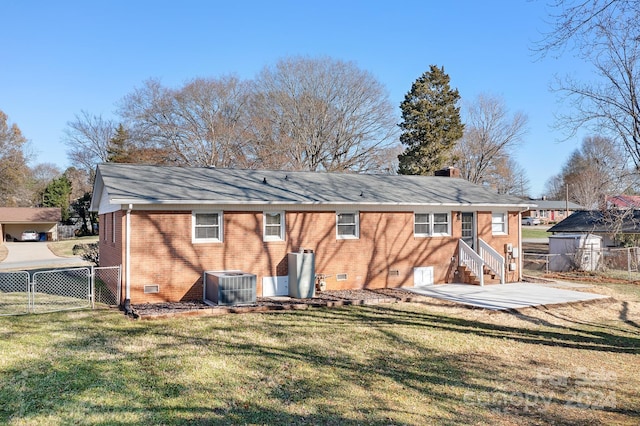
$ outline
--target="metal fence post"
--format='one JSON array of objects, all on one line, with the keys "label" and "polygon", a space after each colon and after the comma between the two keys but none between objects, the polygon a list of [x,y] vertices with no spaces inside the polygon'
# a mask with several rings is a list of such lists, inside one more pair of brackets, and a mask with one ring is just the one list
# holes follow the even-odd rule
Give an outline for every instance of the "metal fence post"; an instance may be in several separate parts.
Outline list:
[{"label": "metal fence post", "polygon": [[35,309],[34,307],[35,303],[35,284],[32,276],[29,273],[28,282],[28,313],[33,313]]},{"label": "metal fence post", "polygon": [[90,291],[91,309],[95,309],[95,272],[94,267],[95,266],[91,265],[90,274]]},{"label": "metal fence post", "polygon": [[549,255],[545,255],[545,271],[547,275],[549,272],[549,265],[550,257]]}]

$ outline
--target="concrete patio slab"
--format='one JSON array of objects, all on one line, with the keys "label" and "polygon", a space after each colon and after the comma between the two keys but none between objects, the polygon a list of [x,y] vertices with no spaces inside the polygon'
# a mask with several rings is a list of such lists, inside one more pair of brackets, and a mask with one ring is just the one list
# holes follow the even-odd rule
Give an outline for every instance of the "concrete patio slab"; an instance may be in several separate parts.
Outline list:
[{"label": "concrete patio slab", "polygon": [[466,284],[447,284],[417,287],[405,289],[421,295],[455,302],[491,310],[504,310],[517,309],[535,306],[551,305],[595,300],[608,298],[606,296],[583,292],[561,289],[529,283],[513,283],[501,285],[487,285],[482,287]]}]

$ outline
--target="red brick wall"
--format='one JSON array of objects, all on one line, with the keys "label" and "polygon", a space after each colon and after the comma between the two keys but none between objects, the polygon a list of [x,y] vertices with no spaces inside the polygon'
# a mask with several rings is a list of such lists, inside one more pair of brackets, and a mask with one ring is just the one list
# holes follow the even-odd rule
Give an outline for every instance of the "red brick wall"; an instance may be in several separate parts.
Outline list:
[{"label": "red brick wall", "polygon": [[[286,242],[264,242],[262,235],[262,212],[224,212],[223,243],[192,243],[191,233],[192,219],[191,211],[146,211],[132,210],[131,215],[132,238],[131,255],[131,303],[202,299],[202,273],[206,270],[222,270],[235,269],[257,274],[257,295],[262,295],[262,277],[288,275],[287,253],[309,248],[316,253],[316,272],[331,275],[326,284],[329,289],[401,287],[413,285],[413,268],[419,266],[433,266],[435,283],[444,283],[453,280],[452,258],[456,253],[458,240],[461,233],[461,224],[455,213],[451,214],[452,237],[413,237],[413,212],[360,212],[360,239],[336,240],[336,215],[334,211],[320,212],[286,212]],[[117,223],[117,244],[111,243],[109,214],[101,216],[101,227],[107,234],[107,240],[101,237],[101,265],[121,264],[124,260],[124,244],[123,239],[124,215],[119,211]],[[502,254],[506,241],[517,246],[518,212],[509,214],[509,228],[511,236],[493,236],[491,232],[491,212],[479,212],[477,216],[478,236],[490,244]],[[143,294],[144,285],[159,284],[160,294]],[[347,274],[347,281],[337,281],[335,274]]]}]

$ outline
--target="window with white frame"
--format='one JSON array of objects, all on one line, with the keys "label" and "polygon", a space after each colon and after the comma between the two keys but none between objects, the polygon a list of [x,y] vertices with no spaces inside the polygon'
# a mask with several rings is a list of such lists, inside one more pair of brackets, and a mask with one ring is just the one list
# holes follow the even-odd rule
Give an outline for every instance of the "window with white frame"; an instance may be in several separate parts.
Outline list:
[{"label": "window with white frame", "polygon": [[285,237],[285,231],[284,212],[280,211],[281,212],[263,212],[263,241],[284,241]]},{"label": "window with white frame", "polygon": [[434,236],[446,236],[450,235],[450,213],[414,213],[414,235],[419,237]]},{"label": "window with white frame", "polygon": [[336,213],[336,233],[338,239],[355,239],[359,238],[359,214],[356,212],[346,212],[342,213]]},{"label": "window with white frame", "polygon": [[193,230],[192,237],[193,242],[222,242],[223,239],[222,212],[193,212],[192,215]]},{"label": "window with white frame", "polygon": [[112,213],[111,233],[111,242],[114,243],[116,242],[116,212]]},{"label": "window with white frame", "polygon": [[417,236],[427,236],[431,235],[431,214],[427,213],[414,213],[414,234]]},{"label": "window with white frame", "polygon": [[507,223],[507,213],[492,213],[492,234],[497,235],[503,235],[508,234]]}]

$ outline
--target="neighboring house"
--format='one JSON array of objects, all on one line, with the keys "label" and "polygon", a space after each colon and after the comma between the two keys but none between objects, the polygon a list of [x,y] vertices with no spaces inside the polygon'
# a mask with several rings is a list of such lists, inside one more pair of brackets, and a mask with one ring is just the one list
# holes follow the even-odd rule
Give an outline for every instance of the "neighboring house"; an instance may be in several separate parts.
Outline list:
[{"label": "neighboring house", "polygon": [[[257,296],[266,294],[267,285],[288,275],[287,253],[306,251],[315,254],[315,275],[326,275],[326,289],[385,288],[460,281],[479,281],[490,268],[503,270],[490,272],[509,281],[518,281],[521,275],[520,215],[532,205],[516,197],[499,195],[490,190],[453,177],[398,176],[151,166],[109,163],[97,166],[91,210],[100,213],[100,266],[123,265],[123,303],[137,303],[202,299],[203,295],[203,271],[239,270],[257,275]],[[472,272],[457,267],[463,262]]]},{"label": "neighboring house", "polygon": [[640,210],[617,210],[613,210],[599,211],[598,210],[588,211],[587,210],[577,211],[566,219],[550,228],[548,231],[557,234],[592,234],[601,236],[603,246],[607,247],[618,246],[621,239],[637,239],[640,235]]},{"label": "neighboring house", "polygon": [[548,200],[535,200],[531,201],[536,205],[529,210],[523,213],[523,217],[532,217],[539,218],[542,223],[558,222],[563,220],[577,210],[581,210],[585,209],[581,206],[572,202]]},{"label": "neighboring house", "polygon": [[61,218],[61,212],[59,208],[38,208],[6,207],[0,207],[0,241],[12,241],[19,240],[23,232],[28,231],[34,231],[40,234],[42,239],[53,240],[57,240],[57,225]]},{"label": "neighboring house", "polygon": [[615,208],[625,210],[632,209],[636,209],[640,208],[640,196],[622,195],[615,196],[606,196],[605,199],[606,208],[608,209]]}]

